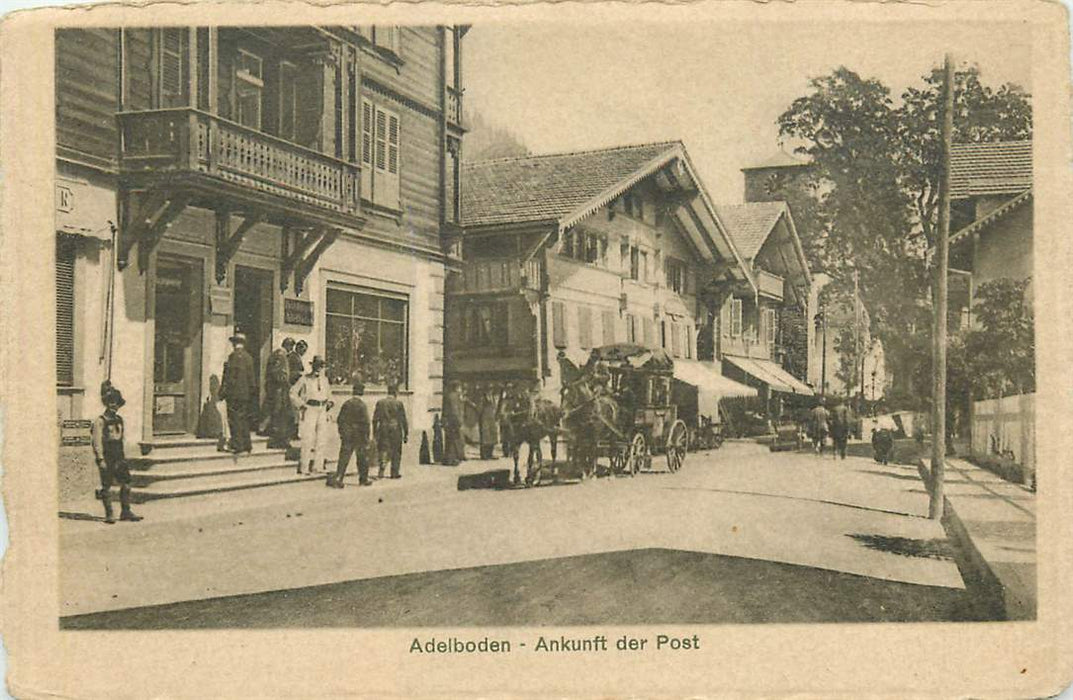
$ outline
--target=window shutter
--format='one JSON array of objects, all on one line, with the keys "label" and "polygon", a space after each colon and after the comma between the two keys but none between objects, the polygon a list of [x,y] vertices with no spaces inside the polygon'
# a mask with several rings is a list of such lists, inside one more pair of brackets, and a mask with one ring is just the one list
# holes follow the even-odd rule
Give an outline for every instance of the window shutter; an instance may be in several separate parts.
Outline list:
[{"label": "window shutter", "polygon": [[646,347],[653,348],[654,323],[652,318],[644,317],[643,320],[643,337],[642,344]]},{"label": "window shutter", "polygon": [[731,299],[731,335],[734,337],[740,337],[742,334],[742,299]]},{"label": "window shutter", "polygon": [[731,300],[727,300],[722,306],[720,310],[720,334],[724,339],[730,336],[730,310]]},{"label": "window shutter", "polygon": [[579,344],[582,349],[589,349],[592,345],[592,328],[591,309],[584,306],[578,306],[578,313]]},{"label": "window shutter", "polygon": [[74,382],[74,301],[75,246],[72,241],[65,236],[57,237],[56,246],[56,329],[57,336],[56,355],[57,384],[61,386],[72,386]]},{"label": "window shutter", "polygon": [[688,359],[693,359],[693,353],[694,331],[692,325],[687,324],[682,327],[683,337],[683,350],[684,356]]},{"label": "window shutter", "polygon": [[608,345],[616,342],[615,323],[614,313],[610,310],[602,310],[602,332],[603,344]]},{"label": "window shutter", "polygon": [[567,342],[565,324],[565,312],[563,302],[552,302],[553,332],[553,343],[556,348],[566,348]]},{"label": "window shutter", "polygon": [[680,328],[676,323],[672,322],[670,323],[671,345],[672,356],[677,357],[681,356]]},{"label": "window shutter", "polygon": [[636,319],[632,314],[626,316],[626,342],[631,343],[636,343],[637,340],[636,335]]},{"label": "window shutter", "polygon": [[362,98],[361,141],[361,152],[360,159],[362,168],[361,177],[361,198],[372,201],[373,195],[373,169],[372,165],[373,157],[373,108],[371,102]]},{"label": "window shutter", "polygon": [[375,106],[374,141],[374,150],[373,157],[375,169],[373,191],[375,203],[393,209],[399,209],[399,183],[401,127],[399,117],[396,113]]},{"label": "window shutter", "polygon": [[160,30],[160,51],[159,55],[160,77],[160,94],[159,103],[161,107],[174,107],[184,105],[184,68],[183,53],[185,28],[166,28]]}]

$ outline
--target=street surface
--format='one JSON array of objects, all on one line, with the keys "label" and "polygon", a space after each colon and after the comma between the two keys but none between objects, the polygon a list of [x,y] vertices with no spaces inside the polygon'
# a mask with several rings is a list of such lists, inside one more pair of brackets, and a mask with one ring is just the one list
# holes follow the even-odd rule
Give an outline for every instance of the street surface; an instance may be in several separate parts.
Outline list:
[{"label": "street surface", "polygon": [[461,469],[409,466],[401,480],[339,491],[314,483],[152,503],[140,506],[145,522],[106,527],[75,512],[61,514],[61,614],[65,628],[494,625],[689,622],[699,623],[979,619],[991,615],[966,592],[940,523],[926,519],[928,497],[913,465],[882,466],[859,456],[840,461],[808,454],[772,453],[752,443],[727,443],[722,449],[690,454],[682,471],[497,492],[454,490],[457,474],[501,466],[504,462],[466,462]]}]

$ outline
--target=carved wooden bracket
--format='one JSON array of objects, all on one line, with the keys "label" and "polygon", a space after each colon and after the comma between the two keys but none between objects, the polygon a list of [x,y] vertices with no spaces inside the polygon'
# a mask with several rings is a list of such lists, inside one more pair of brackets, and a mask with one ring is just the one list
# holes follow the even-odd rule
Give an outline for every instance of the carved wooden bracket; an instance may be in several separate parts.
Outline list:
[{"label": "carved wooden bracket", "polygon": [[120,231],[120,235],[117,265],[121,271],[129,264],[129,255],[135,244],[138,244],[138,259],[139,273],[143,273],[147,270],[151,254],[172,222],[182,213],[189,201],[189,196],[171,194],[154,191],[140,196],[135,207],[133,193],[124,193],[122,203],[124,221]]},{"label": "carved wooden bracket", "polygon": [[340,233],[339,229],[333,228],[331,229],[323,230],[313,249],[298,263],[295,269],[295,290],[297,294],[301,293],[305,280],[319,258],[335,241]]},{"label": "carved wooden bracket", "polygon": [[231,233],[231,212],[225,209],[216,211],[216,281],[221,284],[226,279],[228,264],[238,250],[244,237],[251,228],[262,221],[262,216],[254,214],[246,215],[237,229]]},{"label": "carved wooden bracket", "polygon": [[[284,251],[280,280],[281,293],[286,291],[289,284],[290,277],[314,240],[323,233],[321,229],[315,229],[304,233],[296,231],[289,226],[285,226],[282,231]],[[292,249],[290,246],[290,240],[293,233],[296,238]]]}]

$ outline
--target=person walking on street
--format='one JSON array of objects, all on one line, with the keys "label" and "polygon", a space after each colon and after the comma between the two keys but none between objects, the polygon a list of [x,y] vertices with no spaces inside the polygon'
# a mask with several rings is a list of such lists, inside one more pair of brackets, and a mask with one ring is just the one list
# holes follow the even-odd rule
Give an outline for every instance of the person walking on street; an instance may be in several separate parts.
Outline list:
[{"label": "person walking on street", "polygon": [[822,456],[829,427],[829,415],[822,400],[812,410],[811,414],[812,430],[812,434],[815,452]]},{"label": "person walking on street", "polygon": [[266,406],[269,423],[269,448],[282,449],[288,447],[291,433],[290,418],[291,411],[289,392],[291,388],[288,355],[294,344],[293,339],[288,338],[283,341],[282,345],[271,353],[267,363],[265,380],[266,394]]},{"label": "person walking on street", "polygon": [[330,399],[330,387],[327,379],[322,372],[325,362],[320,356],[314,356],[311,362],[311,371],[300,380],[291,388],[290,397],[292,404],[299,413],[300,419],[300,460],[297,473],[302,473],[303,467],[308,474],[325,471],[328,413],[332,405]]},{"label": "person walking on street", "polygon": [[360,485],[365,486],[371,485],[368,475],[368,445],[370,426],[369,413],[362,397],[364,393],[364,385],[359,381],[353,385],[353,396],[343,403],[337,417],[337,424],[340,440],[340,448],[337,465],[336,473],[327,480],[327,486],[344,489],[344,479],[352,453],[356,458]]},{"label": "person walking on street", "polygon": [[848,440],[851,429],[852,420],[849,408],[844,401],[840,400],[831,412],[830,421],[830,429],[834,447],[833,456],[837,458],[845,459]]},{"label": "person walking on street", "polygon": [[517,401],[515,385],[511,382],[506,385],[503,394],[499,399],[496,418],[498,422],[502,453],[503,457],[508,457],[512,455],[514,437],[512,414]]},{"label": "person walking on street", "polygon": [[378,477],[383,479],[385,462],[391,461],[390,479],[401,479],[400,467],[401,463],[402,444],[408,441],[408,425],[404,406],[397,398],[398,385],[393,383],[388,385],[388,395],[377,402],[374,410],[373,427],[378,449]]},{"label": "person walking on street", "polygon": [[101,486],[100,495],[105,513],[104,523],[112,524],[116,522],[111,500],[111,488],[114,482],[119,484],[121,509],[120,520],[134,522],[142,520],[140,516],[135,515],[130,508],[130,489],[131,477],[124,453],[124,422],[118,411],[125,403],[119,390],[110,386],[104,391],[103,400],[106,410],[93,422],[91,430],[91,441]]},{"label": "person walking on street", "polygon": [[462,442],[462,425],[464,406],[459,384],[456,380],[450,384],[448,392],[444,399],[444,427],[445,433],[444,464],[448,466],[457,466],[462,460],[463,447]]},{"label": "person walking on street", "polygon": [[245,349],[246,339],[244,334],[236,332],[230,339],[233,349],[226,362],[223,370],[220,397],[225,400],[230,434],[230,451],[236,454],[253,451],[250,437],[252,416],[258,400],[255,374],[252,357]]}]

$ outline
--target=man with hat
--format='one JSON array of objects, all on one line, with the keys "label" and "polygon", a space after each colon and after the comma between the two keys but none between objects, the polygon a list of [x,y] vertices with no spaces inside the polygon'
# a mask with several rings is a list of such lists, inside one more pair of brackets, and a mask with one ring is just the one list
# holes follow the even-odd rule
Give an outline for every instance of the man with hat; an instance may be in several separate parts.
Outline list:
[{"label": "man with hat", "polygon": [[452,381],[449,386],[448,392],[444,398],[444,429],[445,435],[444,458],[444,464],[448,466],[456,466],[463,460],[462,425],[464,406],[460,383],[456,381]]},{"label": "man with hat", "polygon": [[298,473],[302,473],[304,467],[309,474],[323,471],[326,458],[328,412],[332,405],[330,401],[330,385],[322,370],[326,363],[319,354],[311,360],[311,371],[300,379],[291,389],[290,396],[292,404],[299,413],[300,426],[299,435],[301,443]]},{"label": "man with hat", "polygon": [[404,406],[397,398],[398,385],[392,382],[388,387],[388,395],[377,402],[374,410],[373,427],[378,449],[378,477],[383,478],[385,462],[390,461],[391,467],[390,478],[395,479],[401,478],[400,468],[402,444],[408,441],[408,425]]},{"label": "man with hat", "polygon": [[102,399],[106,409],[94,422],[91,429],[92,445],[101,485],[100,495],[105,511],[105,523],[112,524],[116,522],[111,501],[111,487],[113,483],[120,483],[121,520],[136,522],[142,519],[130,510],[130,489],[131,477],[124,453],[124,422],[118,411],[125,403],[121,393],[109,384],[102,392]]},{"label": "man with hat", "polygon": [[224,366],[220,394],[220,398],[226,401],[227,415],[231,438],[230,450],[236,454],[252,452],[252,445],[250,437],[251,427],[251,418],[258,401],[256,379],[252,356],[245,350],[246,336],[237,331],[230,339],[233,349]]},{"label": "man with hat", "polygon": [[[299,340],[289,349],[287,355],[289,379],[289,387],[293,387],[302,377],[305,373],[305,368],[303,358],[308,346],[305,340]],[[290,412],[289,437],[292,439],[298,437],[298,430],[299,426],[298,417],[292,407]]]},{"label": "man with hat", "polygon": [[341,405],[337,418],[337,427],[340,439],[340,447],[336,473],[328,478],[326,485],[340,489],[344,487],[344,479],[352,453],[356,458],[360,485],[365,486],[371,485],[368,475],[368,443],[370,426],[369,415],[366,405],[362,398],[364,391],[364,384],[357,380],[353,386],[353,396]]}]

